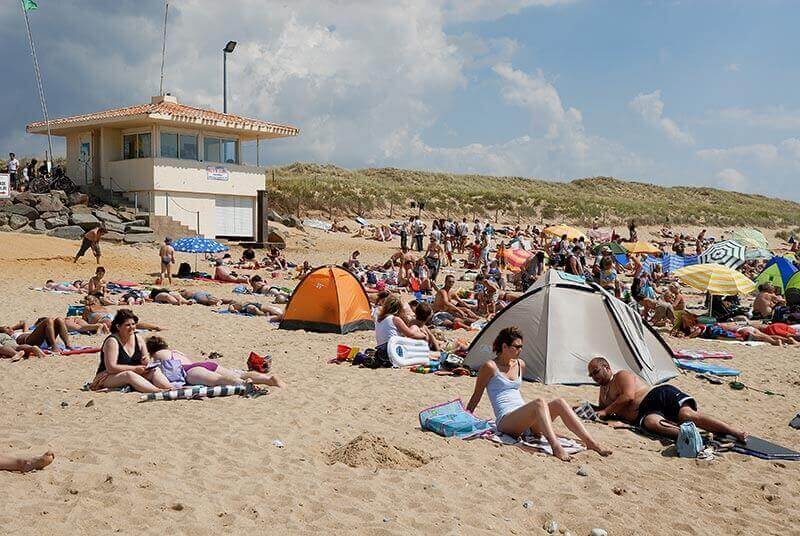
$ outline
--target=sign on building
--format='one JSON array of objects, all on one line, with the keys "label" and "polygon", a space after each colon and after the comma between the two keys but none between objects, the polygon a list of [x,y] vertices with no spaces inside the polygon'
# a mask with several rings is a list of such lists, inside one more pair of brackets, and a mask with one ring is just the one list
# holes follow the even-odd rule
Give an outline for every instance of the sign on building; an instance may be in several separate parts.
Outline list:
[{"label": "sign on building", "polygon": [[219,166],[207,166],[207,180],[229,181],[229,173],[227,169],[223,167]]},{"label": "sign on building", "polygon": [[7,174],[0,174],[0,198],[9,198],[11,190],[10,179],[10,175],[6,173]]}]

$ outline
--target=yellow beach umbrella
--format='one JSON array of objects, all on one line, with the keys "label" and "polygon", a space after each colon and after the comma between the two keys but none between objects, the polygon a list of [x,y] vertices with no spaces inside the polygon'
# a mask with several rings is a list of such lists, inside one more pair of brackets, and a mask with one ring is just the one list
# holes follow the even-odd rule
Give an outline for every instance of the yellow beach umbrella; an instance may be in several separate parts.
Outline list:
[{"label": "yellow beach umbrella", "polygon": [[569,240],[572,240],[574,238],[580,238],[581,236],[585,236],[585,234],[577,228],[565,225],[554,225],[544,229],[543,232],[550,235],[560,237],[566,235]]},{"label": "yellow beach umbrella", "polygon": [[688,265],[675,271],[674,275],[682,282],[697,290],[715,295],[724,295],[747,294],[753,292],[756,287],[753,282],[738,271],[716,263]]},{"label": "yellow beach umbrella", "polygon": [[624,242],[620,245],[630,253],[636,254],[643,253],[647,253],[654,254],[662,252],[660,249],[652,244],[644,242],[638,241],[640,242]]}]

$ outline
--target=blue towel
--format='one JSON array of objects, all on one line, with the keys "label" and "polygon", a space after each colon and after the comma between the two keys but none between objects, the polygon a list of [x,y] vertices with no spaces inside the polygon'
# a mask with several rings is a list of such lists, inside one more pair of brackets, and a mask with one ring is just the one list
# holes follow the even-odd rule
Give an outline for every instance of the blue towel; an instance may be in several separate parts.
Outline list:
[{"label": "blue towel", "polygon": [[708,373],[719,376],[736,376],[740,375],[740,371],[706,362],[700,362],[691,360],[679,359],[675,359],[674,361],[679,368],[696,372],[704,373]]}]

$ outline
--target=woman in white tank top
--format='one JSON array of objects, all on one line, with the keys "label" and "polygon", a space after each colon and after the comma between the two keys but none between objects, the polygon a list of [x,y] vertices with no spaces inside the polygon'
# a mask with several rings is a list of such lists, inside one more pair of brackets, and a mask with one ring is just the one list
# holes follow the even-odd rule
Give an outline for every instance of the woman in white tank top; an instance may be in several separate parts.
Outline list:
[{"label": "woman in white tank top", "polygon": [[535,434],[544,436],[551,446],[555,457],[568,462],[571,458],[560,444],[552,425],[553,421],[560,418],[569,430],[576,434],[588,448],[597,452],[602,456],[610,455],[611,451],[600,446],[592,437],[568,404],[561,397],[548,402],[541,398],[526,404],[522,398],[520,390],[525,364],[520,356],[523,346],[523,335],[517,327],[507,327],[499,332],[493,344],[493,350],[497,355],[496,359],[485,362],[479,370],[474,392],[467,406],[468,411],[473,412],[482,398],[484,390],[487,391],[495,414],[497,431],[513,436],[519,436],[530,430]]},{"label": "woman in white tank top", "polygon": [[416,326],[409,326],[401,317],[403,305],[399,298],[395,295],[389,295],[384,301],[376,320],[375,335],[376,333],[376,355],[382,357],[386,355],[387,349],[387,344],[391,336],[401,336],[416,339],[427,340],[427,335]]}]

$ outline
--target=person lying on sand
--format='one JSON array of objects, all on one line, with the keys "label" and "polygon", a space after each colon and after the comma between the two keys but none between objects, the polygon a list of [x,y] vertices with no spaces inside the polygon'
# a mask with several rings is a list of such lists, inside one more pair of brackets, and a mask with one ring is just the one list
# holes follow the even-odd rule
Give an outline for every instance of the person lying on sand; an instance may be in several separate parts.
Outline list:
[{"label": "person lying on sand", "polygon": [[226,368],[213,361],[197,361],[178,351],[170,350],[168,345],[162,337],[152,336],[147,339],[146,344],[148,352],[154,360],[165,360],[174,359],[181,362],[188,384],[212,386],[250,383],[267,385],[284,388],[284,384],[276,375],[257,372]]},{"label": "person lying on sand", "polygon": [[90,385],[90,389],[94,391],[106,388],[114,388],[128,386],[139,392],[149,393],[172,389],[170,383],[158,366],[150,366],[149,357],[145,344],[136,332],[138,317],[128,309],[119,309],[113,319],[111,325],[111,334],[105,339],[100,352],[99,364],[96,375]]},{"label": "person lying on sand", "polygon": [[68,282],[56,282],[49,278],[45,283],[44,288],[48,290],[60,292],[71,292],[78,293],[83,292],[83,288],[79,285],[80,281],[76,281],[72,283]]},{"label": "person lying on sand", "polygon": [[14,335],[15,330],[21,330],[24,332],[27,328],[27,324],[23,321],[11,326],[0,326],[0,358],[9,358],[14,362],[26,357],[44,357],[44,354],[39,347],[26,344],[18,344]]},{"label": "person lying on sand", "polygon": [[43,455],[34,457],[22,457],[12,456],[4,454],[0,454],[0,470],[14,472],[26,473],[31,471],[43,469],[52,463],[55,457],[53,452],[47,450]]},{"label": "person lying on sand", "polygon": [[262,277],[258,275],[253,275],[249,281],[254,294],[261,294],[271,296],[274,298],[276,303],[287,303],[290,298],[290,294],[282,291],[274,287],[271,287],[264,282]]},{"label": "person lying on sand", "polygon": [[795,339],[776,335],[769,335],[757,327],[745,322],[723,322],[712,324],[700,324],[696,315],[684,311],[676,322],[670,334],[676,337],[730,340],[736,340],[766,342],[776,346],[781,346],[785,344],[795,344]]},{"label": "person lying on sand", "polygon": [[216,266],[213,279],[223,282],[238,283],[248,283],[248,276],[239,276],[232,273],[225,267],[223,265],[223,260],[218,258],[215,262]]},{"label": "person lying on sand", "polygon": [[229,303],[233,300],[224,299],[213,296],[210,292],[202,290],[194,290],[185,289],[180,291],[181,297],[188,301],[189,300],[202,305],[211,306],[217,306],[225,303]]},{"label": "person lying on sand", "polygon": [[279,321],[283,319],[284,311],[280,308],[273,305],[256,302],[240,303],[242,302],[233,301],[228,304],[228,310],[232,312],[238,312],[255,316],[266,316],[268,321]]},{"label": "person lying on sand", "polygon": [[[102,324],[106,326],[106,333],[110,332],[112,323],[114,317],[113,313],[100,303],[97,297],[91,295],[84,298],[83,302],[85,306],[82,319],[91,325],[98,324]],[[161,328],[154,324],[138,321],[138,329],[142,329],[150,331],[161,331]]]},{"label": "person lying on sand", "polygon": [[105,334],[109,333],[107,324],[101,322],[95,323],[89,323],[80,317],[66,317],[64,320],[68,330],[78,332],[84,334]]},{"label": "person lying on sand", "polygon": [[64,345],[67,350],[72,349],[72,346],[64,318],[42,317],[35,322],[33,331],[20,333],[15,336],[17,345],[25,345],[41,347],[44,342],[48,344],[51,351],[58,352],[58,346],[57,339],[60,337]]},{"label": "person lying on sand", "polygon": [[155,303],[178,305],[190,305],[196,302],[192,299],[185,299],[181,293],[162,288],[155,288],[150,291],[149,299]]},{"label": "person lying on sand", "polygon": [[524,342],[522,332],[514,326],[501,329],[493,343],[493,349],[497,357],[484,363],[479,370],[473,394],[467,406],[467,411],[474,412],[486,389],[495,415],[497,431],[516,437],[521,436],[529,430],[535,434],[544,436],[553,450],[553,455],[564,461],[570,461],[571,457],[566,453],[554,431],[552,422],[559,417],[568,429],[577,435],[589,450],[593,450],[602,456],[608,456],[612,452],[596,442],[570,407],[561,397],[547,402],[542,397],[526,404],[519,392],[525,367],[524,360],[520,358]]},{"label": "person lying on sand", "polygon": [[650,387],[640,378],[629,371],[623,370],[613,373],[607,359],[599,356],[592,359],[588,365],[589,375],[600,387],[597,416],[601,419],[617,418],[637,426],[652,433],[674,439],[678,437],[679,428],[677,423],[689,421],[708,432],[733,435],[738,441],[744,441],[748,434],[706,414],[700,412],[694,399],[674,386],[665,384]]},{"label": "person lying on sand", "polygon": [[479,316],[475,313],[471,307],[461,300],[453,290],[455,279],[454,275],[447,275],[444,282],[444,286],[436,292],[433,308],[434,312],[447,312],[451,314],[455,317],[461,317],[471,322],[479,319]]},{"label": "person lying on sand", "polygon": [[752,305],[753,318],[762,318],[767,319],[771,318],[775,307],[786,303],[784,298],[776,294],[775,287],[768,283],[764,283],[758,286],[758,293],[755,298]]}]

